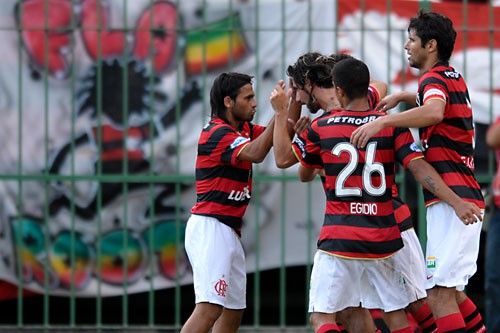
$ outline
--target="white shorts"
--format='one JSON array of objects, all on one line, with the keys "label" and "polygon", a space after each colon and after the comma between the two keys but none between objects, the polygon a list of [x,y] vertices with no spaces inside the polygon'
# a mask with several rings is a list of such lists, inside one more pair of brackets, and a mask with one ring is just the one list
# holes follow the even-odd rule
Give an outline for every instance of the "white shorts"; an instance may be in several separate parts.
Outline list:
[{"label": "white shorts", "polygon": [[348,307],[354,307],[361,306],[368,309],[382,309],[388,312],[404,308],[409,304],[402,279],[401,271],[395,267],[393,257],[380,260],[362,260],[346,259],[331,255],[321,251],[317,251],[314,258],[314,263],[311,275],[310,291],[309,312],[336,313]]},{"label": "white shorts", "polygon": [[425,261],[421,245],[414,229],[410,228],[401,233],[404,245],[404,247],[393,256],[395,262],[401,268],[404,284],[408,298],[408,302],[412,303],[427,296],[425,287],[426,271]]},{"label": "white shorts", "polygon": [[192,214],[188,220],[185,235],[185,246],[193,271],[193,278],[195,297],[195,303],[206,302],[220,305],[229,309],[238,310],[246,308],[246,271],[245,256],[240,239],[233,229],[214,218]]},{"label": "white shorts", "polygon": [[456,287],[457,290],[463,291],[468,282],[469,278],[473,276],[477,269],[477,261],[479,250],[480,236],[482,225],[482,221],[471,225],[464,225],[451,207],[442,201],[432,205],[427,208],[427,236],[426,259],[427,263],[426,280],[426,288],[430,289],[437,285],[444,287]]}]

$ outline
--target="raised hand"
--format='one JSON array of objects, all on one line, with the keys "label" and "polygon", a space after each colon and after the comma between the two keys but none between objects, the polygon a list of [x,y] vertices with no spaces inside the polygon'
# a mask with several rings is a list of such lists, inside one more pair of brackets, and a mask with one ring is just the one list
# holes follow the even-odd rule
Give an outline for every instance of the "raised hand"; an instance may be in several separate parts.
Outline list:
[{"label": "raised hand", "polygon": [[286,86],[283,80],[280,80],[276,85],[274,89],[271,93],[270,100],[271,105],[273,108],[276,114],[288,113],[289,100],[291,95],[291,91],[287,92],[286,90]]}]

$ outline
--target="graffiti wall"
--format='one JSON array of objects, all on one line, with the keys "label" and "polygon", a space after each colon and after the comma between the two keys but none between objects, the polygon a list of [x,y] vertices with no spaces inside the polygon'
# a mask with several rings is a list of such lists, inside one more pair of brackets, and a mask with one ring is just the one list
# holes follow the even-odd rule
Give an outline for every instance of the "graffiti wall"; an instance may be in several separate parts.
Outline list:
[{"label": "graffiti wall", "polygon": [[[416,88],[417,74],[407,66],[403,48],[409,18],[417,12],[420,3],[413,1],[393,1],[389,10],[385,1],[311,1],[166,1],[136,0],[127,2],[111,0],[3,0],[0,15],[0,34],[3,45],[0,64],[0,139],[3,148],[0,158],[0,278],[39,293],[46,290],[55,295],[67,295],[71,290],[79,296],[110,295],[122,294],[124,286],[131,293],[170,287],[191,282],[190,268],[183,249],[184,225],[195,201],[194,172],[198,136],[209,116],[209,91],[212,80],[222,71],[237,71],[253,74],[258,103],[257,123],[266,124],[274,114],[268,102],[270,92],[279,79],[285,79],[285,67],[306,51],[346,52],[367,61],[373,77],[388,82],[392,91]],[[306,185],[293,181],[275,181],[283,172],[275,168],[272,154],[255,168],[256,182],[251,205],[245,217],[242,240],[247,254],[247,268],[249,272],[287,265],[302,265],[311,262],[324,208],[324,195],[319,184]],[[500,112],[491,106],[499,101],[498,36],[492,27],[498,27],[498,7],[470,3],[466,20],[461,1],[445,4],[433,2],[432,7],[454,19],[459,35],[451,63],[463,72],[469,84],[476,120],[486,124]],[[285,171],[285,176],[295,176],[296,167]]]}]

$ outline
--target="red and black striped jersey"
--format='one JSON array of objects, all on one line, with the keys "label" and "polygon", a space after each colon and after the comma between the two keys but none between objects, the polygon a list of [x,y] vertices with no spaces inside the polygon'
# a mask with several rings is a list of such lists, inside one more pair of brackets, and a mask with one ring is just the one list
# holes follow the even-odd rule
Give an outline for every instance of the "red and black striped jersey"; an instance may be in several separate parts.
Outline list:
[{"label": "red and black striped jersey", "polygon": [[[414,227],[413,226],[413,223],[410,209],[404,202],[399,195],[399,191],[395,182],[392,187],[393,204],[394,212],[395,219],[401,233],[402,232]],[[368,93],[368,100],[370,108],[374,109],[380,101],[380,95],[374,86],[370,85]]]},{"label": "red and black striped jersey", "polygon": [[265,127],[247,122],[243,123],[240,130],[236,131],[222,119],[214,118],[202,130],[198,144],[198,153],[196,161],[196,180],[197,202],[191,210],[191,213],[215,218],[239,232],[242,225],[242,218],[246,210],[251,197],[252,187],[252,162],[237,160],[238,155],[246,145],[263,133]]},{"label": "red and black striped jersey", "polygon": [[[495,152],[496,159],[497,163],[497,171],[492,183],[493,197],[494,202],[497,207],[500,207],[500,149],[496,149]],[[494,126],[498,126],[500,122],[500,117],[498,117],[493,124],[489,127],[488,131],[492,129]]]},{"label": "red and black striped jersey", "polygon": [[358,149],[350,143],[351,133],[358,127],[384,114],[377,111],[338,111],[327,117],[322,117],[312,122],[308,130],[294,139],[293,146],[294,151],[305,167],[324,168],[326,181],[325,188],[327,200],[324,222],[318,241],[318,249],[341,257],[357,259],[379,259],[389,257],[403,246],[399,229],[395,221],[391,189],[394,181],[395,162],[399,161],[405,168],[411,160],[423,157],[409,130],[402,128],[385,128],[372,139],[364,149]]},{"label": "red and black striped jersey", "polygon": [[377,89],[372,85],[369,86],[367,97],[368,97],[368,99],[369,107],[374,110],[377,105],[380,101],[380,95]]},{"label": "red and black striped jersey", "polygon": [[400,197],[398,189],[395,182],[392,187],[393,206],[395,219],[401,233],[402,232],[414,227],[413,226],[413,223],[410,209],[407,204],[406,205]]},{"label": "red and black striped jersey", "polygon": [[[394,183],[392,187],[392,194],[394,214],[395,220],[398,226],[400,233],[414,227],[410,209],[408,205],[403,201],[399,195],[396,183]],[[321,175],[320,176],[323,188],[326,193],[326,177]]]},{"label": "red and black striped jersey", "polygon": [[[467,87],[461,74],[453,68],[442,63],[439,63],[421,76],[417,95],[417,105],[423,105],[431,99],[440,99],[446,104],[443,121],[438,124],[420,129],[420,135],[426,160],[436,169],[448,186],[464,200],[476,203],[480,208],[484,208],[484,200],[478,183],[474,175],[474,145],[475,133],[473,121],[473,114]],[[424,197],[427,206],[440,200],[430,192],[424,189]]]}]

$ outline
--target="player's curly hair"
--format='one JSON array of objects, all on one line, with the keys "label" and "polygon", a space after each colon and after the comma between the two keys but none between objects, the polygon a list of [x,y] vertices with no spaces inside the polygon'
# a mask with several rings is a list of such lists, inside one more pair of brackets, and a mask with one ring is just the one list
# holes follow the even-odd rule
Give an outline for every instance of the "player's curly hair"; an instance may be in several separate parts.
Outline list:
[{"label": "player's curly hair", "polygon": [[417,16],[411,18],[408,28],[408,33],[412,29],[421,40],[422,47],[425,47],[428,41],[435,39],[437,43],[438,55],[439,60],[448,63],[454,48],[454,46],[457,34],[453,27],[453,22],[448,17],[436,12],[429,12],[425,10],[420,10]]},{"label": "player's curly hair", "polygon": [[294,64],[287,67],[287,75],[292,78],[297,88],[302,89],[308,80],[312,84],[322,88],[333,88],[332,75],[332,69],[338,62],[344,59],[351,58],[351,56],[346,54],[338,54],[324,55],[318,52],[309,52],[300,56]]}]

